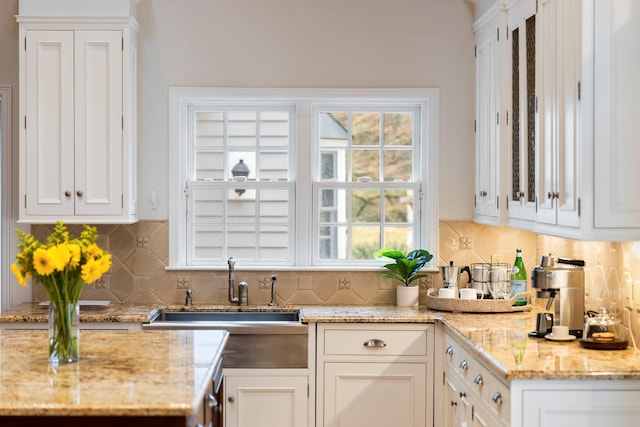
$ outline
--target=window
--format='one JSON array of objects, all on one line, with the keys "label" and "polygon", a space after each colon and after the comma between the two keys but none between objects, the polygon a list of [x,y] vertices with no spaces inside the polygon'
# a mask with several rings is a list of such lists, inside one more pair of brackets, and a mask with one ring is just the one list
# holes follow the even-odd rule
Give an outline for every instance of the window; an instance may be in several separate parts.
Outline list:
[{"label": "window", "polygon": [[227,267],[226,260],[232,256],[245,266],[269,268],[351,268],[380,266],[371,256],[380,246],[405,250],[421,247],[436,253],[437,207],[437,154],[438,94],[436,89],[361,90],[170,88],[170,267],[183,268]]}]

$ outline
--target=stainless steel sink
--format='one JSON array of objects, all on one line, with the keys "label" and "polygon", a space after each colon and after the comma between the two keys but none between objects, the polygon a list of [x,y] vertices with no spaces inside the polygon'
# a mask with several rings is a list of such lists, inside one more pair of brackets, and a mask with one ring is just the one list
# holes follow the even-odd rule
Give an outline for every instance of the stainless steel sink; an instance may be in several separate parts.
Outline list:
[{"label": "stainless steel sink", "polygon": [[274,311],[266,312],[250,312],[239,311],[235,312],[165,312],[161,313],[160,318],[156,321],[169,322],[223,322],[244,323],[287,322],[300,323],[300,317],[299,312],[278,312]]},{"label": "stainless steel sink", "polygon": [[162,312],[148,324],[143,325],[143,329],[186,329],[209,330],[227,330],[230,334],[224,353],[224,366],[230,368],[308,368],[308,326],[302,323],[299,312],[292,312],[269,311],[265,312],[249,311],[233,311],[231,312]]}]

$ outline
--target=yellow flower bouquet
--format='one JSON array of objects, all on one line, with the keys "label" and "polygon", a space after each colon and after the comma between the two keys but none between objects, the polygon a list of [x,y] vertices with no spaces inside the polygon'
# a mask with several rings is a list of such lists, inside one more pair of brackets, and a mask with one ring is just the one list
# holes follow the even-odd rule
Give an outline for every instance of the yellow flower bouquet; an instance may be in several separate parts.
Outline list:
[{"label": "yellow flower bouquet", "polygon": [[20,242],[15,263],[10,266],[20,285],[26,286],[26,280],[31,279],[42,284],[49,300],[50,309],[49,328],[49,358],[53,363],[64,362],[72,362],[77,360],[79,347],[77,330],[78,320],[78,303],[83,285],[93,283],[103,275],[111,267],[111,254],[101,249],[96,243],[98,235],[95,227],[85,225],[78,238],[70,237],[69,232],[62,222],[58,221],[53,232],[44,243],[37,240],[33,235],[17,230]]}]

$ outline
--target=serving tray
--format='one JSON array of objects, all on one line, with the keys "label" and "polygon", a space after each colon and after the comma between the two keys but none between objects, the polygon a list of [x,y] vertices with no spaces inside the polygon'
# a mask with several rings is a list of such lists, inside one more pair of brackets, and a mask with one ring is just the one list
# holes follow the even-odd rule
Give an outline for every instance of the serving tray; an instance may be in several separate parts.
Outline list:
[{"label": "serving tray", "polygon": [[[508,299],[477,299],[477,300],[453,298],[442,298],[438,296],[436,287],[427,289],[426,303],[427,307],[435,310],[457,312],[486,313],[497,313],[526,311],[531,309],[531,294],[528,292],[518,294]],[[526,297],[526,305],[514,306],[516,299]]]}]

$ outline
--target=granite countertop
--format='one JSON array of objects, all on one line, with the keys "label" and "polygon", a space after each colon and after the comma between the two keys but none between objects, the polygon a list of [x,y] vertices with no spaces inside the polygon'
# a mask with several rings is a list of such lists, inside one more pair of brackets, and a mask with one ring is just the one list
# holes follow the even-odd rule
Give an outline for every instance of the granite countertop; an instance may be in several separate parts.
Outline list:
[{"label": "granite countertop", "polygon": [[[160,312],[161,307],[154,305],[124,304],[110,304],[106,305],[81,305],[80,312],[80,322],[95,323],[148,323]],[[48,306],[37,303],[22,303],[0,314],[0,322],[16,323],[39,322],[47,322],[49,310]]]},{"label": "granite countertop", "polygon": [[[599,380],[628,379],[640,380],[640,353],[632,347],[622,350],[611,351],[583,349],[577,340],[569,342],[553,342],[538,338],[529,338],[521,369],[517,370],[512,356],[509,339],[509,330],[531,331],[535,329],[535,314],[541,310],[535,304],[532,311],[484,314],[447,312],[431,310],[424,307],[372,306],[254,306],[242,307],[226,305],[195,304],[190,307],[179,305],[149,306],[112,304],[108,306],[80,310],[81,321],[94,322],[130,322],[147,323],[162,310],[179,311],[284,311],[299,310],[304,323],[430,323],[443,322],[446,332],[453,336],[495,373],[508,381],[514,380],[575,379],[595,379]],[[0,316],[0,322],[47,321],[47,308],[34,304],[22,304]]]},{"label": "granite countertop", "polygon": [[566,342],[554,342],[541,338],[528,338],[523,363],[520,369],[516,368],[510,344],[510,330],[518,330],[526,332],[535,330],[535,314],[540,311],[535,306],[532,311],[484,314],[436,311],[420,307],[399,307],[391,306],[369,307],[334,307],[321,306],[317,307],[302,307],[301,312],[304,322],[383,322],[402,323],[443,322],[446,331],[463,344],[466,349],[479,359],[491,370],[506,381],[521,380],[640,380],[640,352],[631,346],[624,350],[601,350],[583,349],[577,340]]},{"label": "granite countertop", "polygon": [[228,335],[226,331],[127,331],[91,330],[81,331],[80,358],[79,363],[63,364],[54,368],[48,361],[48,330],[1,330],[0,335],[0,416],[139,416],[190,417],[196,410],[203,399],[216,363],[220,356]]}]

